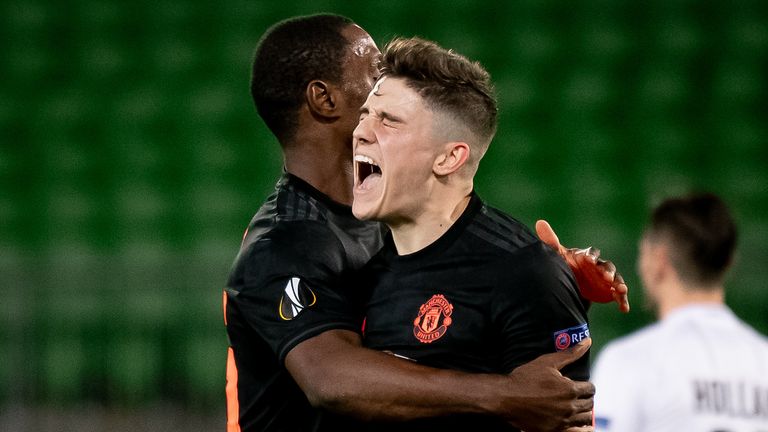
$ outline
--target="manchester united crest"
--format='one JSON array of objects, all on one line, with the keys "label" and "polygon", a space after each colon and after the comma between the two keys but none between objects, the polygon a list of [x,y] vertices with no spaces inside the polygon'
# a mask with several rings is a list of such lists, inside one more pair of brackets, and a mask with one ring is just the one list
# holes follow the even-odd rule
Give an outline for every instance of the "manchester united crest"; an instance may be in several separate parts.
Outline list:
[{"label": "manchester united crest", "polygon": [[416,338],[423,343],[431,343],[442,337],[446,332],[452,321],[451,315],[453,311],[453,306],[441,293],[433,296],[419,308],[418,315],[413,322],[414,326],[413,331]]}]

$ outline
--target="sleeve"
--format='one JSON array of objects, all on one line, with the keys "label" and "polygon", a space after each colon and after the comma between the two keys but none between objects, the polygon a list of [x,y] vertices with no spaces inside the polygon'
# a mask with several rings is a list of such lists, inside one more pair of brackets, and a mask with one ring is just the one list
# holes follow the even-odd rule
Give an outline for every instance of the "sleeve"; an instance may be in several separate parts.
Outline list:
[{"label": "sleeve", "polygon": [[[496,327],[500,329],[503,346],[502,364],[505,371],[509,371],[544,354],[566,349],[590,335],[585,304],[579,295],[573,275],[562,258],[541,242],[535,242],[501,261],[496,273],[501,276],[496,282],[495,295],[492,314]],[[589,380],[589,353],[566,367],[561,372],[572,379]]]},{"label": "sleeve", "polygon": [[299,223],[284,223],[262,238],[249,245],[236,262],[228,284],[228,305],[236,309],[236,315],[262,339],[273,351],[282,365],[289,350],[303,341],[330,329],[345,329],[359,332],[361,327],[360,309],[352,299],[346,273],[347,268],[345,251],[340,241],[332,231],[323,224]]},{"label": "sleeve", "polygon": [[[592,381],[596,389],[594,410],[596,431],[628,432],[639,431],[642,424],[642,406],[640,406],[642,399],[638,393],[642,388],[637,379],[645,379],[637,368],[632,356],[624,354],[616,345],[608,344],[601,352],[595,363]],[[638,360],[646,356],[637,356]]]}]

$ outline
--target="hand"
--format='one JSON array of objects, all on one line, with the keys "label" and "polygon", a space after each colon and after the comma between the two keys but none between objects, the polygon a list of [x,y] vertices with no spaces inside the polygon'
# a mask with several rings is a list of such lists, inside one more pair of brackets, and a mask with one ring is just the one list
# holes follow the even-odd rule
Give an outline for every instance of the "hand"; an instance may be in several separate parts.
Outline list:
[{"label": "hand", "polygon": [[549,224],[542,219],[536,222],[536,233],[542,241],[557,251],[565,260],[575,275],[579,291],[584,298],[599,303],[616,302],[621,312],[627,313],[630,309],[628,298],[628,288],[620,274],[616,270],[616,266],[610,261],[599,259],[600,251],[592,247],[585,249],[566,248],[561,245],[557,236]]},{"label": "hand", "polygon": [[582,357],[588,350],[591,345],[591,339],[586,339],[568,350],[543,355],[513,370],[509,375],[514,383],[518,397],[522,398],[519,402],[523,408],[515,410],[515,418],[508,419],[513,425],[527,432],[563,431],[572,432],[593,431],[592,424],[593,399],[595,391],[594,385],[588,382],[574,381],[560,374],[560,369]]}]

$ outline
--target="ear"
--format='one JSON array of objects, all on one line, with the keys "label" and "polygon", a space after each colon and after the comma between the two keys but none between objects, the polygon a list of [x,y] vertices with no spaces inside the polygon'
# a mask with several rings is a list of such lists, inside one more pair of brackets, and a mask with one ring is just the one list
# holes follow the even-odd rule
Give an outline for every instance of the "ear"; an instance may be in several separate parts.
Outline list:
[{"label": "ear", "polygon": [[668,243],[662,243],[655,246],[653,250],[653,256],[655,264],[652,277],[655,277],[656,282],[660,282],[677,273],[671,260],[672,259],[671,255],[670,246]]},{"label": "ear", "polygon": [[446,144],[445,143],[444,151],[437,156],[433,164],[433,172],[439,176],[443,176],[451,174],[457,171],[466,164],[470,154],[470,148],[468,144],[464,142],[451,142]]},{"label": "ear", "polygon": [[305,92],[305,96],[308,108],[313,115],[324,117],[337,117],[336,111],[337,105],[336,95],[333,87],[323,81],[318,80],[314,80],[308,83]]}]

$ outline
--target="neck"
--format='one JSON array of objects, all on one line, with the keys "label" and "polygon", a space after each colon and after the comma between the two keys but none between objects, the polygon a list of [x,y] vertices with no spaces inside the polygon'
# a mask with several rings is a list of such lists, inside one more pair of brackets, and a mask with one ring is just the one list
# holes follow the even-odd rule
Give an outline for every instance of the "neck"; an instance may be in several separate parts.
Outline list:
[{"label": "neck", "polygon": [[423,249],[438,239],[449,230],[452,225],[456,222],[466,209],[470,201],[472,188],[471,183],[467,189],[458,190],[451,194],[432,193],[429,197],[440,197],[440,199],[428,199],[426,203],[419,203],[420,211],[416,217],[402,223],[390,225],[393,239],[399,255],[407,255]]},{"label": "neck", "polygon": [[676,289],[670,289],[662,291],[664,295],[658,306],[658,315],[661,320],[674,311],[683,307],[699,304],[706,305],[713,305],[724,304],[724,291],[722,286],[711,288],[702,289],[698,287],[687,287],[681,286]]},{"label": "neck", "polygon": [[284,163],[287,171],[305,181],[336,202],[351,206],[353,197],[352,189],[353,185],[353,167],[351,147],[339,145],[335,147],[328,144],[334,142],[330,137],[308,137],[296,136],[295,144],[287,146],[284,150]]}]

